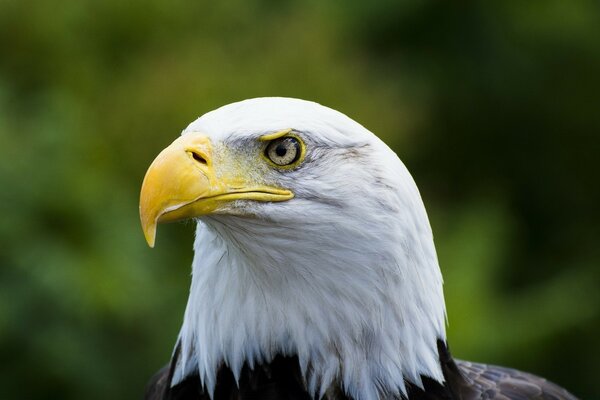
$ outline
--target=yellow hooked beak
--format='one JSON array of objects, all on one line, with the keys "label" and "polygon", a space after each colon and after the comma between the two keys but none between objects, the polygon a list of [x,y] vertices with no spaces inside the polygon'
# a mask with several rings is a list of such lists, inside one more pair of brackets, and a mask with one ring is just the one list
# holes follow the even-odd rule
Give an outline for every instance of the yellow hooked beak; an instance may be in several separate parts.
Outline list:
[{"label": "yellow hooked beak", "polygon": [[142,185],[140,199],[140,215],[142,227],[148,245],[154,248],[157,224],[161,222],[169,222],[201,216],[219,211],[225,204],[235,200],[251,200],[267,202],[284,201],[293,198],[294,194],[288,190],[261,185],[253,185],[243,171],[225,176],[217,177],[213,163],[212,145],[208,137],[192,132],[178,138],[158,155],[147,171]]}]

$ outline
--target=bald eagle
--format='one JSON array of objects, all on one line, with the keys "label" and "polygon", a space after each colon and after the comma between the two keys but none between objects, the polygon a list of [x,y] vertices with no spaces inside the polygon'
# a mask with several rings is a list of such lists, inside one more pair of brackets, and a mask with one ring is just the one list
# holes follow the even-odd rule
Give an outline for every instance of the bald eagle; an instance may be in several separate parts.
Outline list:
[{"label": "bald eagle", "polygon": [[186,128],[180,137],[158,155],[147,171],[141,190],[140,207],[142,227],[149,246],[154,247],[157,223],[193,218],[197,219],[190,295],[171,362],[154,376],[147,388],[146,399],[345,399],[364,400],[395,399],[576,399],[570,393],[545,379],[511,369],[456,360],[449,353],[445,332],[446,316],[441,275],[427,214],[413,179],[395,153],[367,129],[341,113],[313,102],[287,98],[258,98],[227,105],[202,116]]}]

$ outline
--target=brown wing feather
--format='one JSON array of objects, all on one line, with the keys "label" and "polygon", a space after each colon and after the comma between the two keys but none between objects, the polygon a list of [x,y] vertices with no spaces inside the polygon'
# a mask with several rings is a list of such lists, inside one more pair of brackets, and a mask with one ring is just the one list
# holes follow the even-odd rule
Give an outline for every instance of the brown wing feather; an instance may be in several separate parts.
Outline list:
[{"label": "brown wing feather", "polygon": [[456,364],[464,377],[464,385],[458,387],[458,391],[463,399],[496,400],[577,400],[577,398],[559,386],[540,377],[513,369],[501,367],[456,360]]},{"label": "brown wing feather", "polygon": [[161,369],[156,373],[154,375],[147,384],[145,393],[144,400],[162,400],[167,380],[168,382],[169,366],[167,365]]},{"label": "brown wing feather", "polygon": [[169,370],[169,366],[166,366],[155,374],[148,384],[145,393],[144,400],[209,400],[209,397],[203,391],[199,381],[196,377],[189,378],[172,388],[169,388],[168,382],[170,382]]}]

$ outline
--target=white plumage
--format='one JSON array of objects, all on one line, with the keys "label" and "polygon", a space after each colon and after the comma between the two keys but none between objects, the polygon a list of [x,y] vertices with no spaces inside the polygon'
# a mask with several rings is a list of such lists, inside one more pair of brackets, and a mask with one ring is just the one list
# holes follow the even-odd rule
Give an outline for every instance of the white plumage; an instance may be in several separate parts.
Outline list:
[{"label": "white plumage", "polygon": [[[201,132],[212,139],[216,159],[236,153],[242,167],[258,181],[289,189],[296,195],[292,200],[275,203],[240,201],[232,203],[226,214],[205,216],[198,220],[190,295],[180,334],[181,355],[172,384],[179,382],[187,375],[197,372],[211,394],[214,388],[218,366],[223,361],[238,375],[244,362],[253,363],[268,361],[277,354],[297,354],[310,392],[321,396],[333,382],[340,382],[352,398],[366,400],[405,393],[404,379],[420,386],[422,375],[443,382],[436,344],[437,339],[445,340],[445,310],[440,272],[428,219],[416,185],[406,168],[394,153],[372,133],[343,114],[315,103],[288,98],[259,98],[232,104],[203,115],[182,132]],[[252,162],[256,156],[256,138],[264,134],[291,127],[307,143],[306,159],[298,169],[279,171]]]}]

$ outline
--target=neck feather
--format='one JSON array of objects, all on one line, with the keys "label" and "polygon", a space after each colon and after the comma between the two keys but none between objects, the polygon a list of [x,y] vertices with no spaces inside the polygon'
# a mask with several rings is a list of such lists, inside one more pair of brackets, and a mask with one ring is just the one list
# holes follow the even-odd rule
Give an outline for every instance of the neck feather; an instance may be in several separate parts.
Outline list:
[{"label": "neck feather", "polygon": [[[362,229],[345,228],[343,224],[308,223],[303,226],[267,223],[240,217],[219,216],[198,223],[191,290],[180,335],[181,353],[172,384],[176,384],[190,374],[197,373],[209,392],[213,392],[219,367],[224,363],[231,369],[237,379],[245,362],[251,367],[271,361],[277,354],[288,356],[297,355],[309,392],[320,397],[333,385],[340,385],[353,399],[372,400],[406,394],[405,380],[420,387],[422,375],[442,383],[443,377],[438,359],[437,339],[445,340],[445,311],[441,278],[429,225],[422,204],[415,209],[424,211],[394,218],[378,217],[359,222]],[[310,255],[301,250],[307,249],[317,249]]]}]

